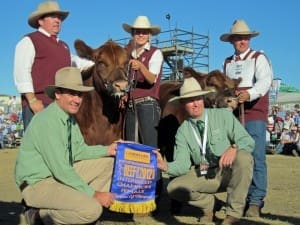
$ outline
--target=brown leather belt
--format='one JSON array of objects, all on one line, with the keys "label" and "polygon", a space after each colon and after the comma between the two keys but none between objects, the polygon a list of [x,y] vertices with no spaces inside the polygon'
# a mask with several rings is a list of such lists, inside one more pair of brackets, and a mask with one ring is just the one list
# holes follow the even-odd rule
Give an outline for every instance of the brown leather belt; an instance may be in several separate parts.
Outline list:
[{"label": "brown leather belt", "polygon": [[22,192],[29,184],[28,185],[27,181],[23,181],[20,185],[19,188],[21,191]]}]

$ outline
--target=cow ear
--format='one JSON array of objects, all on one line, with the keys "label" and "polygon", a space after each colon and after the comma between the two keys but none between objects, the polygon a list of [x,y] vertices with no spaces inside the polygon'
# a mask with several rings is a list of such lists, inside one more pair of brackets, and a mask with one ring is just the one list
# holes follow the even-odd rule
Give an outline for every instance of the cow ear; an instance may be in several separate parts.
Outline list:
[{"label": "cow ear", "polygon": [[84,58],[88,59],[89,60],[93,60],[93,49],[89,46],[83,41],[79,39],[76,39],[74,43],[74,47],[78,56]]}]

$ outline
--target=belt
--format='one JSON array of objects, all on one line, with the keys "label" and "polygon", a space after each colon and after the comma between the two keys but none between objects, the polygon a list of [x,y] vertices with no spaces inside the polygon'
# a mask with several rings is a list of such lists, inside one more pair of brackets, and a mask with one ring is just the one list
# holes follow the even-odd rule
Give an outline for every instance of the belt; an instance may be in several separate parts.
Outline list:
[{"label": "belt", "polygon": [[22,192],[29,184],[28,185],[27,181],[23,181],[20,185],[19,188],[21,191]]},{"label": "belt", "polygon": [[[155,101],[156,99],[152,97],[148,96],[147,97],[143,97],[134,99],[133,100],[135,104],[142,103],[148,101]],[[131,99],[129,102],[129,103],[133,103]]]}]

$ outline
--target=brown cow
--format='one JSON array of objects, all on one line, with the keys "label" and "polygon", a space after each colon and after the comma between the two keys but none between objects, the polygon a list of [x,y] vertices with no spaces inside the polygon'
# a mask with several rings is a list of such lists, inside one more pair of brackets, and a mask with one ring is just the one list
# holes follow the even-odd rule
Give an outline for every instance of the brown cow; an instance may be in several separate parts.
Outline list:
[{"label": "brown cow", "polygon": [[[179,95],[179,90],[181,86],[182,82],[167,81],[169,82],[163,82],[160,87],[160,104],[162,111],[162,118],[159,125],[158,130],[159,131],[158,138],[159,147],[161,151],[165,156],[168,162],[173,160],[173,149],[175,142],[175,135],[179,126],[187,116],[185,111],[180,104],[169,103],[168,100],[174,97]],[[209,95],[204,98],[204,102],[205,106],[209,108],[214,107],[222,108],[227,107],[233,108],[237,107],[237,100],[235,96],[235,91],[238,85],[241,81],[241,79],[231,79],[224,75],[221,71],[217,70],[212,71],[207,74],[203,74],[195,71],[192,67],[185,67],[184,70],[184,77],[188,77],[192,76],[198,81],[203,89],[213,89],[216,91]],[[234,106],[228,106],[232,104]]]},{"label": "brown cow", "polygon": [[75,115],[85,140],[87,144],[92,145],[100,144],[105,145],[111,144],[112,142],[122,138],[123,124],[123,110],[119,108],[120,102],[120,97],[126,93],[128,84],[127,79],[127,67],[129,59],[126,50],[114,42],[112,41],[108,41],[101,46],[95,49],[90,47],[80,40],[76,40],[74,45],[77,52],[78,56],[94,61],[94,65],[82,73],[84,82],[85,85],[94,86],[95,90],[84,96],[82,105],[79,112]]}]

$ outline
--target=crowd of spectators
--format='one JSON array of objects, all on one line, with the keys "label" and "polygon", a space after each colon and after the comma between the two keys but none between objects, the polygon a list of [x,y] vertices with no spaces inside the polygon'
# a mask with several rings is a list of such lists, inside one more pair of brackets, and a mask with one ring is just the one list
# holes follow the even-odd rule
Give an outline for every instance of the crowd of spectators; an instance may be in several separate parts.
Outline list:
[{"label": "crowd of spectators", "polygon": [[13,148],[18,146],[20,142],[20,140],[23,135],[23,125],[21,109],[17,109],[15,102],[15,98],[11,97],[8,103],[9,103],[6,109],[2,108],[0,108],[0,149],[9,148]]},{"label": "crowd of spectators", "polygon": [[274,105],[271,110],[268,118],[267,133],[267,139],[268,143],[267,148],[267,152],[273,154],[283,154],[287,155],[300,156],[300,108],[299,104],[295,104],[295,105],[293,110],[285,110],[278,105]]}]

